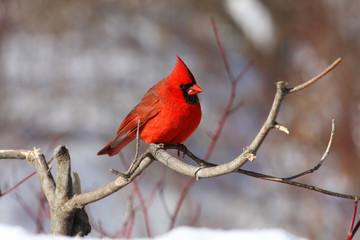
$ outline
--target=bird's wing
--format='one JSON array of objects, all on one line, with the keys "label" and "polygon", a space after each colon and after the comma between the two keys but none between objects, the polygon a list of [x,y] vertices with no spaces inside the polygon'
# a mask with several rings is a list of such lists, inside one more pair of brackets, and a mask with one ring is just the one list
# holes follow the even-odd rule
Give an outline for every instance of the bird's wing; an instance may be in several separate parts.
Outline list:
[{"label": "bird's wing", "polygon": [[112,141],[111,148],[114,148],[130,135],[132,135],[131,138],[134,139],[136,134],[137,129],[139,120],[140,120],[140,129],[144,125],[151,119],[157,115],[160,111],[157,105],[159,101],[159,97],[154,94],[146,94],[137,106],[135,106],[131,112],[127,116],[121,124],[117,132],[116,138]]}]

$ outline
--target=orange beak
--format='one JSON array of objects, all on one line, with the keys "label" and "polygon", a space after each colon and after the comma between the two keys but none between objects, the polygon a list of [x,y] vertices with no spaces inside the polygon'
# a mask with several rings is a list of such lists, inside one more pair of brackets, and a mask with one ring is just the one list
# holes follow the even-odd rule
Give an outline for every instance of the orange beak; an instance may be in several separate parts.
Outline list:
[{"label": "orange beak", "polygon": [[202,92],[203,90],[196,84],[195,84],[189,88],[187,93],[189,94],[187,95],[194,95]]}]

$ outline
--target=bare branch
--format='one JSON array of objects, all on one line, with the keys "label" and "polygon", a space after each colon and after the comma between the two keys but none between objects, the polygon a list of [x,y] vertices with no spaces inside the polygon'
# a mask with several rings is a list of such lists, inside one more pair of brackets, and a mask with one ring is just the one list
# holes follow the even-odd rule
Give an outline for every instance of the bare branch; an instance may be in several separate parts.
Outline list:
[{"label": "bare branch", "polygon": [[335,132],[335,121],[336,120],[332,119],[332,128],[329,141],[326,149],[321,159],[317,165],[313,168],[309,170],[303,172],[290,177],[284,178],[282,179],[289,180],[295,179],[297,178],[314,172],[320,168],[324,160],[325,160],[329,153],[331,147]]},{"label": "bare branch", "polygon": [[33,153],[33,151],[29,150],[0,150],[0,159],[26,159],[28,155]]},{"label": "bare branch", "polygon": [[76,208],[70,209],[62,209],[63,204],[72,197],[72,192],[71,167],[70,156],[68,150],[64,145],[60,145],[54,149],[54,153],[57,163],[57,183],[55,191],[55,195],[52,201],[49,201],[50,205],[51,213],[51,232],[54,234],[65,235],[70,236],[72,232],[74,220],[75,213],[77,209]]},{"label": "bare branch", "polygon": [[355,218],[356,220],[357,211],[358,199],[355,199],[354,203],[354,207],[352,220],[349,231],[348,232],[347,240],[351,240],[355,234],[357,230],[358,226],[358,225],[357,223],[354,229]]},{"label": "bare branch", "polygon": [[57,174],[56,197],[59,202],[63,202],[68,200],[71,197],[72,193],[72,188],[71,167],[70,156],[67,147],[63,145],[60,145],[55,148],[54,153],[55,158],[57,161]]},{"label": "bare branch", "polygon": [[177,217],[183,202],[187,194],[191,187],[194,183],[195,182],[195,178],[191,178],[187,183],[181,193],[180,198],[177,205],[176,206],[174,212],[170,217],[171,217],[170,225],[169,226],[169,230],[173,229],[175,225],[175,221]]},{"label": "bare branch", "polygon": [[0,197],[4,196],[13,191],[14,190],[23,183],[27,180],[29,179],[36,174],[36,171],[35,171],[29,175],[16,184],[12,187],[3,193],[0,190]]},{"label": "bare branch", "polygon": [[128,170],[125,174],[125,176],[131,175],[136,169],[141,158],[139,160],[138,157],[140,145],[140,132],[139,134],[140,128],[140,120],[139,118],[138,122],[136,134],[136,145],[135,156]]},{"label": "bare branch", "polygon": [[35,169],[39,178],[42,188],[49,203],[53,203],[55,196],[55,191],[56,187],[54,179],[51,173],[51,172],[48,171],[49,169],[48,165],[43,154],[41,153],[39,149],[34,149],[34,151],[30,154],[26,158],[28,162],[31,162]]},{"label": "bare branch", "polygon": [[303,89],[311,85],[316,82],[324,76],[333,69],[340,63],[342,59],[340,58],[339,58],[336,60],[328,67],[322,72],[320,74],[306,82],[295,87],[288,89],[288,93],[293,93]]},{"label": "bare branch", "polygon": [[254,62],[252,59],[242,70],[238,76],[236,77],[234,81],[237,83],[241,80],[250,69],[254,63]]},{"label": "bare branch", "polygon": [[138,184],[136,180],[134,180],[133,183],[133,187],[135,192],[139,199],[141,208],[143,212],[145,220],[146,229],[148,237],[151,238],[150,222],[149,219],[148,214],[147,207],[140,191],[138,187]]},{"label": "bare branch", "polygon": [[276,118],[278,114],[280,107],[282,101],[285,95],[286,89],[286,82],[281,81],[276,83],[277,90],[274,98],[273,103],[267,118],[265,122],[259,132],[255,138],[249,146],[249,147],[254,154],[256,154],[256,152],[260,146],[271,129],[274,127]]},{"label": "bare branch", "polygon": [[235,80],[231,73],[227,59],[225,51],[221,43],[219,35],[217,29],[216,24],[213,18],[210,19],[211,23],[214,33],[219,50],[225,67],[225,69],[229,78],[232,81],[230,82],[235,82]]},{"label": "bare branch", "polygon": [[267,175],[245,170],[240,169],[236,172],[243,174],[253,177],[258,178],[265,180],[277,182],[295,186],[308,189],[314,191],[327,195],[328,195],[341,198],[354,200],[357,196],[355,195],[344,194],[331,191],[327,190],[311,185],[298,182],[290,180],[287,180],[283,178],[274,177],[274,176]]},{"label": "bare branch", "polygon": [[[304,188],[324,194],[336,197],[347,199],[355,200],[360,198],[359,196],[355,195],[344,194],[326,190],[315,186],[298,182],[286,179],[286,178],[275,177],[273,176],[255,172],[241,169],[239,169],[235,172],[242,174],[264,180],[277,182],[295,186],[298,187]],[[199,169],[206,169],[214,167],[218,165],[212,163],[206,162],[202,160],[200,160],[202,164],[202,168],[200,167]],[[190,155],[186,153],[189,156],[195,156],[191,153]]]},{"label": "bare branch", "polygon": [[356,225],[355,226],[352,231],[351,238],[352,239],[354,235],[355,235],[358,230],[360,226],[360,219],[358,219],[358,221]]},{"label": "bare branch", "polygon": [[[323,162],[328,155],[330,150],[331,145],[334,137],[335,127],[335,123],[333,119],[332,124],[332,128],[330,138],[326,149],[320,161],[314,168],[304,172],[296,175],[292,177],[284,178],[276,177],[260,173],[239,169],[235,172],[239,173],[244,174],[248,176],[258,178],[264,180],[277,182],[295,186],[298,187],[304,188],[324,194],[336,197],[355,200],[359,198],[359,196],[353,195],[343,194],[331,191],[326,190],[315,186],[294,181],[292,179],[302,176],[315,171],[320,168]],[[178,149],[182,151],[184,149],[186,150],[185,154],[196,161],[201,167],[197,169],[210,169],[218,165],[210,163],[200,159],[190,152],[188,149],[179,147]],[[172,145],[171,148],[176,148],[178,145]]]},{"label": "bare branch", "polygon": [[139,175],[152,163],[153,159],[147,155],[141,160],[139,165],[132,175],[127,178],[121,176],[116,179],[103,187],[93,191],[73,196],[70,200],[65,203],[65,208],[70,209],[74,207],[81,208],[86,205],[93,202],[97,201],[119,190],[130,183],[134,179]]}]

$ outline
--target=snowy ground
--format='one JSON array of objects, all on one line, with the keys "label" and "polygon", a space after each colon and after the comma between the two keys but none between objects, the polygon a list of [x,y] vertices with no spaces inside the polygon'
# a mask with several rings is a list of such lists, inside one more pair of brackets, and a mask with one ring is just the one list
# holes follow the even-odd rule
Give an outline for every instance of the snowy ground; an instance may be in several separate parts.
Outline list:
[{"label": "snowy ground", "polygon": [[[167,233],[153,238],[155,240],[165,240],[169,239],[174,240],[193,239],[200,240],[219,240],[217,239],[228,240],[233,239],[240,240],[244,239],[249,240],[267,239],[268,240],[305,240],[305,238],[298,237],[291,234],[281,229],[268,229],[246,230],[217,230],[202,228],[179,227]],[[37,235],[29,232],[18,226],[0,225],[0,235],[2,239],[11,240],[16,240],[20,239],[25,240],[39,240],[41,239],[54,240],[71,239],[68,237],[58,236],[44,235],[46,234]],[[89,239],[99,239],[97,238],[86,238]],[[144,240],[147,238],[140,238]],[[108,239],[106,238],[100,238],[103,239]]]}]

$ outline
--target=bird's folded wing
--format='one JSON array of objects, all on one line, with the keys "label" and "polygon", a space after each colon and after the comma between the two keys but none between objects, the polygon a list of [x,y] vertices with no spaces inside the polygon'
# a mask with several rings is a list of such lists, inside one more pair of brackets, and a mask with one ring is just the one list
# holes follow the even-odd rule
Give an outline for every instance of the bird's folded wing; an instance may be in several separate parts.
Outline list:
[{"label": "bird's folded wing", "polygon": [[133,139],[135,138],[139,120],[140,120],[140,128],[159,113],[160,109],[156,105],[160,99],[153,95],[146,95],[137,106],[135,106],[133,110],[129,113],[120,126],[117,132],[116,138],[112,141],[111,148],[114,148],[130,135],[132,135],[131,138]]}]

